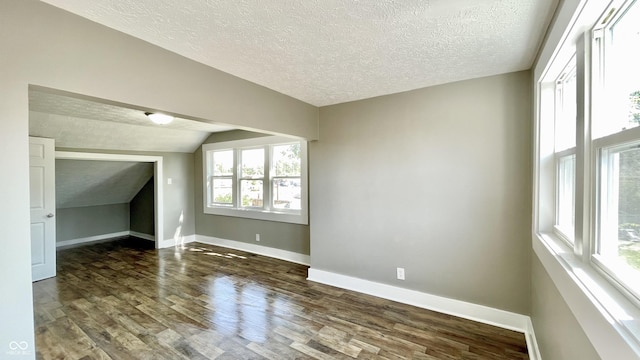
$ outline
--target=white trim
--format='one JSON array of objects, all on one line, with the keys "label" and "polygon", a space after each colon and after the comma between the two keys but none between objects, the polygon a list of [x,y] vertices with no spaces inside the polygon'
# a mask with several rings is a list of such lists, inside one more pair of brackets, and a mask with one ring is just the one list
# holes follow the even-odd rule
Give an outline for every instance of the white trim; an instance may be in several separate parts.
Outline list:
[{"label": "white trim", "polygon": [[[309,213],[308,186],[309,182],[308,171],[308,141],[281,136],[271,136],[248,139],[202,144],[202,160],[203,194],[203,213],[208,214],[288,223],[309,225]],[[301,211],[285,211],[271,208],[270,201],[271,181],[274,177],[269,175],[270,168],[266,166],[263,180],[265,205],[265,209],[255,209],[239,207],[234,199],[235,207],[215,206],[208,206],[208,180],[207,172],[209,161],[208,153],[217,150],[234,150],[234,163],[237,167],[237,149],[258,146],[271,148],[271,145],[285,144],[300,142],[301,172],[300,176],[301,186]],[[232,179],[237,192],[237,185],[240,180],[237,170],[233,174]],[[271,164],[272,154],[270,150],[265,155],[265,164]]]},{"label": "white trim", "polygon": [[295,263],[309,266],[310,262],[310,256],[285,250],[273,248],[265,246],[230,240],[213,237],[202,235],[196,235],[196,242],[239,250],[270,257]]},{"label": "white trim", "polygon": [[307,142],[303,139],[283,136],[265,136],[263,137],[259,137],[247,139],[226,141],[222,142],[218,142],[203,144],[205,146],[210,150],[217,150],[222,149],[243,147],[260,146],[271,144],[285,143],[296,142],[298,141],[303,142]]},{"label": "white trim", "polygon": [[248,209],[236,208],[212,207],[205,207],[204,212],[205,214],[245,218],[249,219],[269,221],[290,223],[295,224],[308,225],[308,218],[303,215],[293,214],[275,211],[269,211]]},{"label": "white trim", "polygon": [[530,358],[536,360],[540,359],[539,352],[532,326],[530,317],[528,316],[489,307],[412,290],[366,280],[316,269],[309,268],[307,280],[358,292],[398,302],[438,312],[524,333]]},{"label": "white trim", "polygon": [[621,293],[614,288],[612,284],[603,278],[593,267],[574,256],[573,252],[561,241],[544,234],[538,234],[533,241],[533,249],[551,279],[597,352],[604,359],[640,359],[640,311]]},{"label": "white trim", "polygon": [[134,231],[129,231],[129,235],[132,236],[146,240],[153,241],[155,242],[155,236],[153,235],[142,233]]},{"label": "white trim", "polygon": [[180,236],[180,237],[176,239],[176,238],[165,239],[161,241],[156,243],[156,248],[160,249],[174,247],[179,246],[190,243],[196,241],[195,239],[196,235],[189,235],[185,236]]},{"label": "white trim", "polygon": [[164,181],[163,174],[163,156],[157,156],[138,155],[122,154],[99,153],[83,152],[78,152],[56,151],[56,159],[79,160],[114,161],[147,162],[154,163],[154,200],[155,204],[154,208],[156,243],[156,248],[161,248],[158,243],[158,239],[162,239],[164,234],[164,211],[163,200],[164,196],[163,185]]},{"label": "white trim", "polygon": [[575,51],[575,45],[585,32],[590,30],[595,22],[601,17],[608,3],[617,2],[621,0],[603,1],[573,0],[565,0],[560,3],[555,15],[555,19],[549,32],[535,64],[533,73],[535,81],[552,81],[554,80],[546,77],[555,73],[559,73]]},{"label": "white trim", "polygon": [[321,270],[310,268],[308,274],[308,280],[362,293],[410,305],[459,317],[524,333],[527,329],[527,322],[528,316],[484,306],[403,288]]},{"label": "white trim", "polygon": [[[577,331],[582,330],[600,357],[604,359],[640,359],[640,309],[627,298],[593,266],[590,258],[593,244],[590,240],[595,232],[593,225],[596,183],[594,152],[591,146],[614,137],[592,141],[590,121],[598,107],[592,100],[599,87],[594,85],[598,80],[590,70],[599,60],[592,56],[592,29],[594,24],[601,23],[602,16],[607,16],[609,9],[624,0],[599,1],[577,0],[566,0],[561,3],[533,71],[534,87],[534,121],[533,232],[532,236],[533,250],[579,324]],[[576,241],[573,249],[552,233],[550,204],[555,187],[550,182],[555,169],[549,167],[549,155],[553,145],[553,139],[551,135],[549,110],[545,103],[551,104],[548,98],[548,86],[570,55],[578,50],[578,110],[576,179],[582,180],[576,182]],[[617,134],[619,141],[632,132]],[[559,343],[550,346],[563,346]]]},{"label": "white trim", "polygon": [[110,239],[119,237],[128,236],[130,232],[128,231],[124,231],[120,232],[106,234],[98,235],[87,237],[68,240],[60,241],[56,243],[56,248],[58,248],[75,245],[88,243],[99,242]]},{"label": "white trim", "polygon": [[135,155],[125,154],[98,153],[82,152],[56,151],[56,159],[81,160],[110,161],[144,162],[154,162],[163,158],[160,156]]},{"label": "white trim", "polygon": [[528,351],[529,359],[532,360],[540,360],[542,359],[536,337],[532,321],[530,317],[528,317],[527,322],[527,328],[525,332],[526,342]]}]

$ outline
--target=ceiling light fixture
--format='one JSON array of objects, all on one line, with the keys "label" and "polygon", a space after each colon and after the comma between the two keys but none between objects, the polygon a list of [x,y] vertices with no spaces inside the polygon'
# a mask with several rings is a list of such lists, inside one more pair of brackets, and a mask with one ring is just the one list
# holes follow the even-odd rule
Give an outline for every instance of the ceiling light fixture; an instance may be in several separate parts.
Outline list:
[{"label": "ceiling light fixture", "polygon": [[170,123],[174,118],[173,116],[160,113],[155,113],[145,112],[145,115],[153,122],[160,125],[165,125]]}]

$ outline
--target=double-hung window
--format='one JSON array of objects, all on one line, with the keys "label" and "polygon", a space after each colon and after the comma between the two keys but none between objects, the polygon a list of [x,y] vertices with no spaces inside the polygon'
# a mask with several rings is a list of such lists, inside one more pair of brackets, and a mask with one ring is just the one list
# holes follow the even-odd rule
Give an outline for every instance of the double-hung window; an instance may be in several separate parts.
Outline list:
[{"label": "double-hung window", "polygon": [[243,208],[264,209],[264,197],[265,193],[264,189],[265,167],[265,147],[254,148],[240,149],[237,151],[239,155],[239,175],[238,179],[240,192],[239,193],[240,197],[239,202],[239,206]]},{"label": "double-hung window", "polygon": [[300,143],[284,144],[271,146],[272,172],[271,182],[272,186],[272,208],[280,210],[300,210],[302,206],[302,202],[300,189],[301,185],[301,170]]},{"label": "double-hung window", "polygon": [[227,207],[233,205],[234,162],[234,154],[233,150],[221,150],[219,151],[213,151],[209,154],[210,158],[209,160],[211,165],[209,181],[209,189],[207,199],[208,203],[215,206],[223,206]]},{"label": "double-hung window", "polygon": [[595,246],[593,253],[593,262],[627,290],[640,299],[640,127],[640,43],[640,2],[628,2],[607,14],[594,30],[593,53],[593,80],[594,115],[592,119],[593,139],[592,143],[597,177],[594,194],[596,207],[594,224]]},{"label": "double-hung window", "polygon": [[303,224],[308,224],[307,142],[284,137],[269,136],[251,139],[207,144],[203,145],[203,187],[204,213],[240,217]]},{"label": "double-hung window", "polygon": [[[640,0],[585,0],[559,8],[559,18],[570,19],[564,28],[551,27],[549,35],[554,40],[543,47],[540,58],[545,59],[535,66],[536,103],[535,222],[534,250],[569,306],[582,319],[603,315],[604,322],[581,325],[590,338],[606,336],[609,341],[618,341],[620,333],[635,354],[640,355],[640,244]],[[613,359],[617,349],[599,346],[598,351],[604,351]],[[612,327],[602,328],[606,322]]]}]

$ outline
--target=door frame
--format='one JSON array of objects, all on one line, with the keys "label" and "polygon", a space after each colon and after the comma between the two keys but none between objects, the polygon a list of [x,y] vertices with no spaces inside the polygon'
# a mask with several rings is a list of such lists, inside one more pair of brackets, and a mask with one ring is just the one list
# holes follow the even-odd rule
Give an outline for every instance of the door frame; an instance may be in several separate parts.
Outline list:
[{"label": "door frame", "polygon": [[64,151],[56,151],[55,155],[55,159],[74,160],[112,161],[135,162],[154,163],[154,201],[155,235],[155,248],[159,248],[161,243],[164,238],[163,209],[163,156],[157,156],[138,155],[124,154],[100,153]]}]

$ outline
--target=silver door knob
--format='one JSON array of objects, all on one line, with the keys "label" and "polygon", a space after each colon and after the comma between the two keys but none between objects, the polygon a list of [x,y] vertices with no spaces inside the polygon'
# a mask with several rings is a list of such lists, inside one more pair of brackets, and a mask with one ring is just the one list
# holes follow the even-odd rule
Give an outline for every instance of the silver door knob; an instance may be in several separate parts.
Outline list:
[{"label": "silver door knob", "polygon": [[53,218],[54,216],[54,214],[52,213],[50,213],[46,215],[48,219],[49,218]]}]

